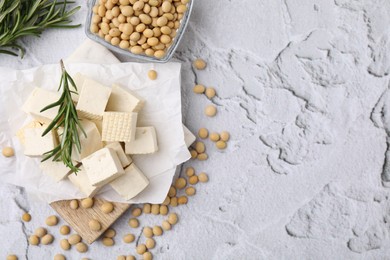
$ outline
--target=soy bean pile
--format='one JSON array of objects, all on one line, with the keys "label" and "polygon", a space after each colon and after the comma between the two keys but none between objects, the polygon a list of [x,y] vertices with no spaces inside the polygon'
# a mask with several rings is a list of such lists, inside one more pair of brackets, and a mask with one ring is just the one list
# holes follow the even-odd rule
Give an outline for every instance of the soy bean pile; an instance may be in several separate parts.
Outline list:
[{"label": "soy bean pile", "polygon": [[97,5],[93,7],[93,13],[92,22],[90,28],[91,32],[98,35],[103,38],[112,45],[117,46],[134,54],[141,54],[160,59],[166,55],[167,49],[171,46],[184,15],[187,10],[187,5],[190,0],[99,0]]}]

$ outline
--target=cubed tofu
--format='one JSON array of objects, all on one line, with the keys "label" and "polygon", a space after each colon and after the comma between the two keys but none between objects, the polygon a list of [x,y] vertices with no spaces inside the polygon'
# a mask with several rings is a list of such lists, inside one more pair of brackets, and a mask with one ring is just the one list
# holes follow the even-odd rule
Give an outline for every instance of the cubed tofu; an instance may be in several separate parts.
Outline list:
[{"label": "cubed tofu", "polygon": [[116,141],[121,142],[129,142],[135,139],[136,126],[138,114],[136,113],[114,112],[105,112],[103,116],[103,120],[102,139],[103,141],[114,142]]},{"label": "cubed tofu", "polygon": [[196,138],[196,136],[184,125],[183,124],[184,138],[186,140],[184,140],[187,147],[189,147],[195,142]]},{"label": "cubed tofu", "polygon": [[19,141],[23,146],[25,143],[25,136],[24,132],[26,129],[33,128],[38,128],[42,127],[42,125],[39,121],[33,120],[35,121],[32,121],[17,131],[16,136],[19,140]]},{"label": "cubed tofu", "polygon": [[103,144],[101,140],[101,136],[99,131],[98,130],[98,129],[94,123],[85,119],[81,119],[80,122],[86,134],[86,137],[80,129],[78,130],[81,146],[81,150],[80,154],[74,146],[72,154],[72,159],[79,162],[86,157],[99,150],[103,148]]},{"label": "cubed tofu", "polygon": [[108,148],[104,148],[98,151],[97,151],[86,158],[82,159],[82,163],[89,179],[91,184],[94,186],[102,186],[112,181],[120,176],[124,174],[124,170],[118,157],[114,149]]},{"label": "cubed tofu", "polygon": [[22,107],[22,110],[32,116],[37,120],[43,123],[49,123],[57,116],[59,107],[57,106],[42,112],[40,112],[43,108],[53,103],[58,101],[61,95],[59,92],[55,92],[40,88],[36,87],[32,92]]},{"label": "cubed tofu", "polygon": [[111,187],[122,197],[127,200],[129,200],[133,198],[145,189],[149,184],[149,180],[133,162],[130,166],[125,169],[125,174],[110,183]]},{"label": "cubed tofu", "polygon": [[88,197],[92,197],[96,195],[97,193],[101,188],[101,187],[94,186],[91,184],[84,168],[81,166],[79,171],[77,173],[73,173],[68,176],[68,178],[72,183],[74,185],[83,193]]},{"label": "cubed tofu", "polygon": [[134,141],[125,143],[125,150],[126,154],[150,154],[155,152],[158,151],[158,148],[156,132],[154,127],[137,127]]},{"label": "cubed tofu", "polygon": [[111,93],[111,89],[89,78],[85,78],[81,89],[78,101],[76,108],[80,116],[85,118],[94,120],[101,119],[105,110],[107,103]]},{"label": "cubed tofu", "polygon": [[40,164],[40,168],[43,172],[45,174],[51,177],[54,181],[58,182],[62,180],[67,177],[71,170],[62,162],[53,161],[50,159],[49,159],[41,163]]},{"label": "cubed tofu", "polygon": [[[82,88],[86,77],[82,74],[80,73],[76,73],[72,78],[77,88],[77,92],[78,94],[73,93],[71,94],[73,102],[78,102],[81,91]],[[70,89],[74,91],[74,89],[72,88]]]},{"label": "cubed tofu", "polygon": [[57,137],[54,131],[49,131],[45,136],[41,136],[46,129],[48,125],[42,125],[41,127],[33,128],[28,128],[24,130],[24,154],[27,156],[33,156],[31,157],[41,156],[45,153],[50,151],[56,147],[57,143]]},{"label": "cubed tofu", "polygon": [[123,112],[139,112],[143,107],[145,103],[145,100],[133,91],[128,89],[123,88],[118,85],[114,84],[112,87],[112,91],[107,106],[106,111]]},{"label": "cubed tofu", "polygon": [[132,162],[132,160],[130,156],[126,154],[125,153],[123,149],[121,144],[118,142],[114,142],[110,143],[105,146],[106,148],[110,148],[114,150],[117,154],[117,155],[121,162],[122,167],[124,168],[131,164]]},{"label": "cubed tofu", "polygon": [[102,134],[102,126],[103,122],[101,118],[100,120],[91,120],[96,126],[100,134],[101,136]]}]

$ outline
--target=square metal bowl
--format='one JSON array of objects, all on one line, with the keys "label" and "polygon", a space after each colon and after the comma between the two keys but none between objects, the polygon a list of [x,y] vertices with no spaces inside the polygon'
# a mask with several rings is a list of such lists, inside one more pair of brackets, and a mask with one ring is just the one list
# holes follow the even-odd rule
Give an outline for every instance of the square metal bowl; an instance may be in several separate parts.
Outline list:
[{"label": "square metal bowl", "polygon": [[85,28],[85,32],[88,38],[100,44],[113,51],[135,59],[141,60],[149,62],[165,63],[169,61],[172,57],[181,40],[184,33],[188,24],[190,16],[192,11],[193,5],[194,0],[190,0],[187,6],[187,10],[184,15],[180,22],[180,25],[176,32],[176,36],[173,39],[172,45],[166,50],[166,54],[163,58],[159,59],[155,57],[148,56],[144,54],[133,54],[130,50],[126,50],[119,47],[120,46],[115,46],[110,43],[106,41],[98,35],[91,32],[90,29],[91,24],[93,15],[93,8],[98,0],[88,0],[88,10],[86,23]]}]

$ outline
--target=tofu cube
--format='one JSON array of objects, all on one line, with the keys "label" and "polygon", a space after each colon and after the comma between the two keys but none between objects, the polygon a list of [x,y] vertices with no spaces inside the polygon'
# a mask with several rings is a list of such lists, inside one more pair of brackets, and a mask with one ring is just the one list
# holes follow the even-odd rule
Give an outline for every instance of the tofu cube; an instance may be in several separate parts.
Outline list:
[{"label": "tofu cube", "polygon": [[[71,93],[72,99],[74,102],[78,102],[81,91],[86,77],[82,74],[80,73],[76,73],[72,78],[77,88],[77,93],[79,94]],[[74,90],[73,88],[70,89]]]},{"label": "tofu cube", "polygon": [[27,129],[35,128],[39,128],[43,126],[42,125],[39,121],[34,121],[36,120],[32,121],[17,131],[16,136],[19,140],[19,141],[24,147],[25,143],[25,136],[24,131]]},{"label": "tofu cube", "polygon": [[91,184],[94,186],[102,186],[112,181],[120,176],[124,174],[124,170],[118,157],[114,149],[108,148],[104,148],[98,151],[97,151],[81,161],[83,165]]},{"label": "tofu cube", "polygon": [[133,162],[130,166],[125,169],[125,174],[110,183],[111,187],[122,197],[127,200],[129,200],[133,198],[145,189],[149,184],[149,180]]},{"label": "tofu cube", "polygon": [[116,151],[118,157],[121,162],[122,167],[125,168],[132,163],[132,160],[130,156],[126,154],[125,153],[123,149],[121,144],[118,142],[114,142],[110,143],[105,146],[106,148],[110,148]]},{"label": "tofu cube", "polygon": [[137,113],[115,112],[105,112],[103,116],[102,141],[112,142],[116,141],[123,142],[129,142],[135,139],[136,126],[138,114]]},{"label": "tofu cube", "polygon": [[75,186],[83,193],[88,197],[92,197],[96,195],[97,193],[101,188],[102,187],[96,187],[91,184],[84,168],[81,166],[79,171],[77,173],[73,173],[68,176],[68,178],[72,183]]},{"label": "tofu cube", "polygon": [[45,174],[49,176],[56,182],[58,182],[62,180],[67,177],[71,170],[62,162],[53,161],[50,159],[49,159],[41,163],[40,164],[40,168],[44,173]]},{"label": "tofu cube", "polygon": [[55,92],[40,88],[36,87],[32,92],[23,105],[22,110],[32,116],[37,120],[43,123],[49,123],[57,116],[59,107],[57,106],[42,112],[40,112],[43,108],[53,103],[58,101],[61,95],[59,92]]},{"label": "tofu cube", "polygon": [[44,136],[41,135],[46,129],[48,125],[42,125],[41,127],[33,128],[28,128],[24,130],[24,155],[29,156],[35,157],[36,156],[41,156],[45,153],[50,151],[56,147],[57,143],[57,137],[54,131],[50,131]]},{"label": "tofu cube", "polygon": [[107,106],[106,111],[123,112],[139,112],[143,107],[145,103],[145,100],[133,91],[128,89],[123,88],[118,85],[114,84],[112,87],[112,90],[110,98],[109,98]]},{"label": "tofu cube", "polygon": [[126,154],[150,154],[155,152],[158,151],[158,148],[156,132],[154,127],[137,127],[134,141],[128,142],[125,143],[125,148]]},{"label": "tofu cube", "polygon": [[94,123],[85,119],[81,119],[80,122],[86,134],[86,137],[80,129],[78,130],[81,145],[81,149],[80,153],[78,152],[76,147],[73,148],[72,157],[72,159],[79,162],[86,157],[99,150],[103,148],[103,144],[101,140],[101,136],[99,131],[98,130],[98,129]]},{"label": "tofu cube", "polygon": [[80,116],[85,118],[94,120],[101,119],[105,110],[109,97],[111,93],[111,88],[106,87],[99,83],[89,78],[85,78],[81,89],[80,94],[76,108]]}]

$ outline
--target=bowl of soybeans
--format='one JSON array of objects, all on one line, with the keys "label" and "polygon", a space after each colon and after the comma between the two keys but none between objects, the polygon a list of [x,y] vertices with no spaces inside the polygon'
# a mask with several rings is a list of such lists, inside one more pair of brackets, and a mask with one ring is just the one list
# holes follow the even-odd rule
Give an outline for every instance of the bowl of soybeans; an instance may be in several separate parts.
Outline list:
[{"label": "bowl of soybeans", "polygon": [[163,63],[169,61],[172,57],[180,41],[187,26],[192,9],[194,0],[91,0],[88,2],[89,10],[85,29],[88,37],[115,52],[137,59],[150,62],[158,62]]}]

